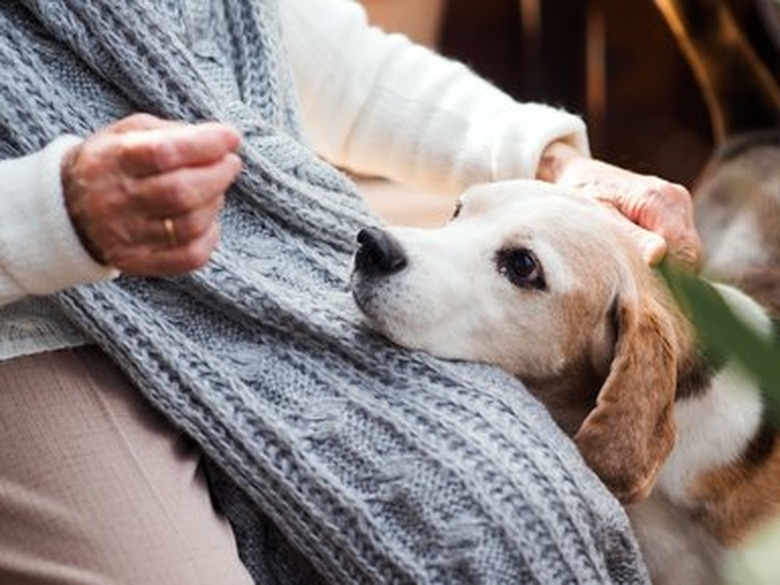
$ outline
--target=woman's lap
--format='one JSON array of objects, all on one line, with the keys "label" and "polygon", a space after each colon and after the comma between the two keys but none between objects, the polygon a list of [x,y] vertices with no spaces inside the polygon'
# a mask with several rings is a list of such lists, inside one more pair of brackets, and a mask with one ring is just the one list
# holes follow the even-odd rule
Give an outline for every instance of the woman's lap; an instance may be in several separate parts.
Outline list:
[{"label": "woman's lap", "polygon": [[201,455],[194,445],[147,405],[122,374],[96,348],[81,348],[19,358],[0,363],[0,562],[0,581],[19,584],[68,583],[209,583],[250,583],[249,577],[238,559],[234,538],[226,521],[213,509],[200,463]]}]

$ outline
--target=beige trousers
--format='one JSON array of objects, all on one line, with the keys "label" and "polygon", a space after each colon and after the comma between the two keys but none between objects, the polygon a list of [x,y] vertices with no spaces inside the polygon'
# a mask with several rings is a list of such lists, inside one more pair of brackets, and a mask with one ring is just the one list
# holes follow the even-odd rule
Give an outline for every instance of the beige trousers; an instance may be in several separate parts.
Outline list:
[{"label": "beige trousers", "polygon": [[11,585],[67,584],[246,585],[252,582],[238,557],[230,526],[212,507],[197,448],[144,402],[123,374],[96,348],[77,348],[0,362],[0,583]]}]

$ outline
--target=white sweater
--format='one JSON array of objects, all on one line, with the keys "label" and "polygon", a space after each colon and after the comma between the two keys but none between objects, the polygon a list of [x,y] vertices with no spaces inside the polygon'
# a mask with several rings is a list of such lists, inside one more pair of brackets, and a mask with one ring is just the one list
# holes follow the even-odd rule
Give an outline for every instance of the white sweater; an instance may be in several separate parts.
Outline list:
[{"label": "white sweater", "polygon": [[[301,100],[305,128],[314,149],[330,161],[345,168],[383,176],[430,190],[454,192],[479,182],[533,176],[543,149],[552,140],[565,139],[587,155],[588,147],[584,124],[578,117],[544,105],[518,103],[462,66],[413,44],[401,35],[388,35],[366,24],[365,14],[359,4],[343,0],[280,0],[283,30]],[[0,306],[30,295],[46,295],[72,286],[114,277],[117,271],[95,263],[83,249],[71,225],[63,201],[59,172],[62,155],[80,138],[63,136],[41,151],[24,158],[0,161]]]}]

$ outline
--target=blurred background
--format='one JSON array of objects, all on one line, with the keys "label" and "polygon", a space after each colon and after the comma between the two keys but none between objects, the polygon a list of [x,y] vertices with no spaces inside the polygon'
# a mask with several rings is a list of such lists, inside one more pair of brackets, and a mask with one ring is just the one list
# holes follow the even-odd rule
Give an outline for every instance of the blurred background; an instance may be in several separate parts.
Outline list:
[{"label": "blurred background", "polygon": [[[408,35],[462,61],[518,99],[543,101],[561,106],[584,117],[588,123],[594,156],[638,171],[657,174],[690,187],[710,155],[713,144],[708,114],[699,88],[668,27],[651,0],[362,0],[372,20],[387,29],[403,31]],[[729,4],[758,52],[776,78],[780,78],[780,55],[770,37],[754,0],[721,0]]]}]

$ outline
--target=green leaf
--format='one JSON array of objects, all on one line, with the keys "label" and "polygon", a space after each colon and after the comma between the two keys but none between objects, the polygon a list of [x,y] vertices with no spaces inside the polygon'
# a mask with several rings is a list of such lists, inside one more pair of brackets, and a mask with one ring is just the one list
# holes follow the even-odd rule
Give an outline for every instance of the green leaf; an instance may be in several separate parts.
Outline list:
[{"label": "green leaf", "polygon": [[723,359],[732,359],[739,363],[756,380],[764,394],[766,404],[773,421],[780,423],[780,346],[772,339],[768,339],[742,320],[728,305],[717,290],[708,282],[690,273],[674,267],[665,262],[659,267],[659,271],[681,308],[689,317],[705,350]]}]

